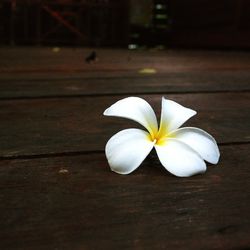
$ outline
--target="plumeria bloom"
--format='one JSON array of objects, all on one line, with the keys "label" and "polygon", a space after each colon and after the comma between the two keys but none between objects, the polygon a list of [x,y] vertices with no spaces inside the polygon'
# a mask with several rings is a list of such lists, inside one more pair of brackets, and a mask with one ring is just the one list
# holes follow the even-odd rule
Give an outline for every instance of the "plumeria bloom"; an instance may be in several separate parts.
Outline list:
[{"label": "plumeria bloom", "polygon": [[120,174],[128,174],[136,170],[154,147],[162,165],[171,173],[176,176],[182,177],[186,177],[205,172],[206,168],[205,160],[213,164],[217,163],[220,155],[218,147],[214,138],[206,132],[198,128],[190,127],[179,128],[183,123],[196,114],[196,111],[185,107],[173,101],[162,98],[162,105],[160,125],[159,128],[155,113],[150,105],[144,99],[137,97],[128,97],[117,102],[104,111],[104,115],[109,116],[114,116],[126,118],[133,120],[141,124],[147,131],[140,129],[134,128],[122,130],[110,138],[106,145],[105,150],[106,156],[110,166],[113,171]]}]

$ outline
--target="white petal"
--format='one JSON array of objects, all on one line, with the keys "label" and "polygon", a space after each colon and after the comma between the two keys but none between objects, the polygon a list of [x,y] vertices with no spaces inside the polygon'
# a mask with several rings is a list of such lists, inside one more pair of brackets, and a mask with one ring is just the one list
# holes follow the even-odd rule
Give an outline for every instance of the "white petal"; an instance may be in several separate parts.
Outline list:
[{"label": "white petal", "polygon": [[150,141],[149,137],[150,137],[149,133],[140,129],[127,129],[121,131],[116,134],[107,142],[105,150],[108,161],[110,166],[113,171],[122,174],[128,174],[135,170],[142,162],[150,152],[154,146],[154,142]]},{"label": "white petal", "polygon": [[216,142],[214,138],[209,134],[203,130],[202,130],[198,128],[189,127],[185,127],[185,128],[178,129],[172,133],[167,136],[171,137],[171,134],[172,134],[174,138],[186,144],[198,153],[205,160],[209,162],[214,164],[218,163],[219,157],[220,157],[220,153]]},{"label": "white petal", "polygon": [[196,174],[206,172],[206,165],[202,158],[193,150],[185,144],[174,139],[167,139],[166,143],[159,145],[155,145],[156,151],[160,161],[167,170],[174,175],[181,177],[188,177]]},{"label": "white petal", "polygon": [[193,110],[185,107],[173,101],[169,100],[168,100],[163,97],[162,100],[162,106],[161,117],[160,128],[159,132],[160,136],[161,137],[174,130],[178,128],[190,118],[196,114],[196,111]]},{"label": "white petal", "polygon": [[151,106],[144,99],[137,97],[129,97],[118,101],[114,104],[104,111],[104,115],[109,116],[114,116],[126,118],[136,121],[146,128],[150,133],[151,135],[156,134],[158,129],[158,125],[156,117],[154,112]]}]

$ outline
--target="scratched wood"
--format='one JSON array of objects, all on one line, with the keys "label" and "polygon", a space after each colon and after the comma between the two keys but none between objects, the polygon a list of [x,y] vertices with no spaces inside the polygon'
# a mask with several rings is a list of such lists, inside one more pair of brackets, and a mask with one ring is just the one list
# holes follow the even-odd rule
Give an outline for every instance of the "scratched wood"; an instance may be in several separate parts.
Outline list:
[{"label": "scratched wood", "polygon": [[[105,117],[102,114],[105,109],[124,96],[109,97],[91,97],[68,99],[62,99],[14,100],[0,101],[0,115],[1,121],[0,126],[1,156],[12,156],[55,153],[65,152],[103,150],[106,142],[113,134],[124,128],[134,127],[138,127],[138,124],[121,118]],[[187,126],[193,126],[202,128],[212,134],[221,143],[250,142],[248,127],[250,126],[249,108],[250,104],[250,93],[226,93],[224,94],[204,94],[166,95],[166,97],[198,111],[198,114],[187,123]],[[149,96],[141,96],[150,102],[159,115],[161,101],[161,95],[151,95]]]},{"label": "scratched wood", "polygon": [[208,166],[208,170],[204,175],[200,175],[189,178],[175,178],[162,168],[154,155],[147,158],[140,168],[128,176],[123,176],[110,172],[104,154],[94,154],[70,157],[62,157],[22,160],[0,161],[0,181],[1,189],[0,196],[2,201],[0,205],[1,217],[1,226],[0,243],[1,249],[134,249],[250,249],[250,218],[249,214],[250,200],[249,178],[250,144],[245,145],[238,145],[236,151],[234,146],[221,146],[222,157],[218,166]]}]

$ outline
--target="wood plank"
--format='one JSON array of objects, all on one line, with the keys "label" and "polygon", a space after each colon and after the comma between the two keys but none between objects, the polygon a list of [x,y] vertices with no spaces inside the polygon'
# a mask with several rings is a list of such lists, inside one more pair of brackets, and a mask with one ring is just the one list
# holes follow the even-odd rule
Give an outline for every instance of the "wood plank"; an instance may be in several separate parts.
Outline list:
[{"label": "wood plank", "polygon": [[137,51],[106,49],[95,49],[99,58],[98,62],[94,64],[87,64],[84,58],[94,49],[61,48],[59,52],[55,53],[53,48],[34,48],[0,48],[0,78],[17,79],[21,76],[29,77],[30,74],[37,75],[35,74],[49,76],[60,75],[75,75],[85,73],[95,75],[99,73],[107,71],[111,72],[122,71],[136,72],[143,68],[153,68],[162,73],[201,71],[235,71],[240,70],[249,71],[250,67],[250,59],[249,54],[245,52],[224,51],[203,51],[181,50],[177,51],[171,50],[145,50]]},{"label": "wood plank", "polygon": [[[0,117],[1,121],[0,125],[1,157],[14,156],[49,154],[65,152],[86,152],[103,150],[106,142],[113,134],[125,128],[134,127],[139,126],[135,123],[124,119],[105,117],[102,114],[105,109],[116,101],[126,96],[107,97],[64,98],[54,99],[14,100],[6,100],[0,102]],[[250,138],[249,131],[250,121],[249,117],[250,93],[225,93],[223,94],[186,94],[166,95],[167,98],[174,100],[186,106],[198,111],[198,115],[187,122],[186,126],[193,126],[202,128],[213,135],[219,143],[226,143],[249,142]],[[159,116],[161,99],[161,95],[141,95],[150,102]]]},{"label": "wood plank", "polygon": [[162,249],[250,249],[250,218],[249,214],[250,204],[250,185],[249,178],[250,144],[234,146],[221,146],[221,160],[218,166],[209,166],[206,174],[187,178],[175,178],[162,168],[154,155],[149,156],[137,171],[127,176],[116,175],[109,170],[104,154],[93,154],[74,157],[64,157],[23,160],[8,160],[0,161],[0,181],[1,189],[0,196],[2,201],[0,205],[1,219],[0,249],[23,249],[27,250],[42,249]]},{"label": "wood plank", "polygon": [[111,94],[126,94],[131,93],[135,94],[158,93],[176,93],[199,92],[210,92],[233,91],[250,91],[250,72],[242,71],[222,72],[184,72],[163,74],[143,75],[136,72],[132,75],[127,75],[124,73],[119,76],[110,76],[82,77],[78,78],[74,77],[69,77],[57,79],[45,79],[41,78],[29,79],[2,80],[0,86],[0,98],[27,98],[44,97],[67,96],[80,96]]}]

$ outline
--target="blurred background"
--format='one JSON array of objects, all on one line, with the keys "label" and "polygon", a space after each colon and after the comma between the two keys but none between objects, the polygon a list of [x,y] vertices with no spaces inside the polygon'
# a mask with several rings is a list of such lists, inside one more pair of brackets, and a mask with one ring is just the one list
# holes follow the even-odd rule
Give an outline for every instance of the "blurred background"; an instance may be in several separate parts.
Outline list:
[{"label": "blurred background", "polygon": [[186,1],[180,0],[42,0],[0,0],[0,45],[20,45],[65,46],[104,47],[115,47],[132,49],[153,47],[166,48],[182,47],[187,48],[250,49],[250,0],[190,0]]}]

